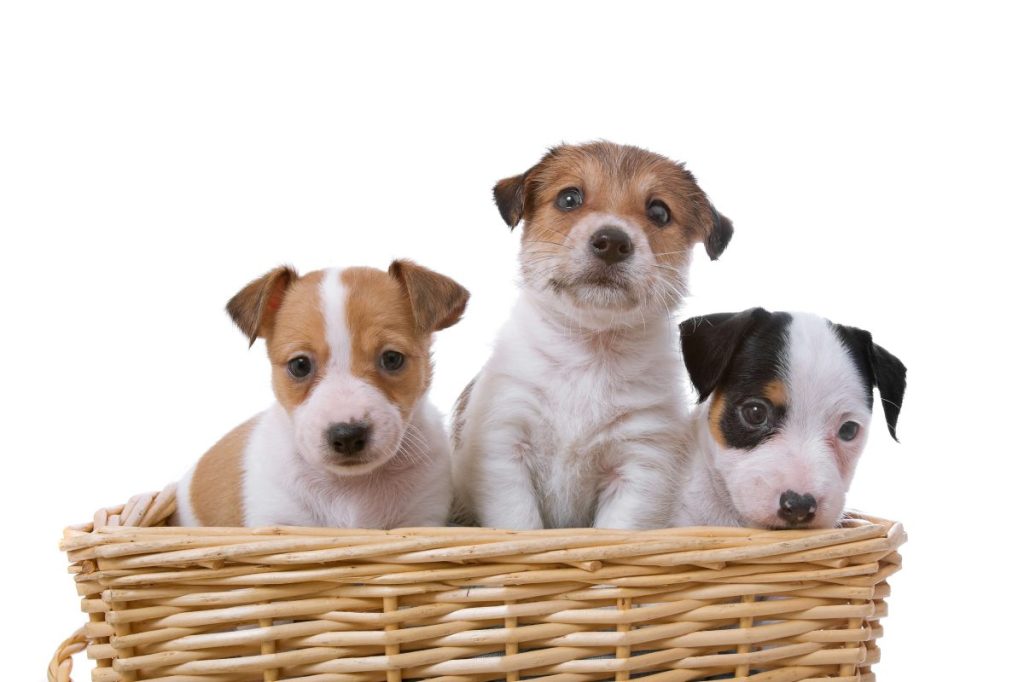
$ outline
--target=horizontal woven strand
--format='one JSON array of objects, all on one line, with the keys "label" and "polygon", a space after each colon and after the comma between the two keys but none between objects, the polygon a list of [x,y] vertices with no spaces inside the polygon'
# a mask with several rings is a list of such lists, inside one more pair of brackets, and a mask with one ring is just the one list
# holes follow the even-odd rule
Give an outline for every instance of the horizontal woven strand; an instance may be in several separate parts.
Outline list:
[{"label": "horizontal woven strand", "polygon": [[[717,541],[701,536],[692,537],[655,531],[618,535],[569,534],[529,539],[504,540],[506,531],[488,531],[477,536],[475,544],[464,545],[467,539],[446,529],[422,529],[417,532],[388,536],[393,531],[363,531],[359,534],[306,537],[283,527],[267,539],[254,540],[255,534],[226,535],[209,531],[218,529],[189,529],[191,533],[176,533],[167,538],[154,537],[151,533],[128,529],[102,529],[108,532],[82,534],[79,538],[63,540],[62,546],[72,559],[107,558],[136,554],[159,554],[161,562],[192,562],[204,559],[251,555],[265,557],[266,564],[339,561],[377,555],[387,557],[392,563],[420,563],[432,561],[464,561],[515,556],[522,563],[563,563],[573,561],[633,558],[642,565],[677,565],[682,563],[732,561],[789,553],[828,546],[839,547],[872,537],[887,537],[886,528],[877,523],[832,531],[776,531]],[[565,548],[578,545],[586,547],[570,555]],[[125,563],[125,567],[146,565],[138,561]],[[214,547],[196,547],[196,545],[215,542]],[[534,550],[558,548],[546,554]],[[344,543],[344,547],[323,548]]]}]

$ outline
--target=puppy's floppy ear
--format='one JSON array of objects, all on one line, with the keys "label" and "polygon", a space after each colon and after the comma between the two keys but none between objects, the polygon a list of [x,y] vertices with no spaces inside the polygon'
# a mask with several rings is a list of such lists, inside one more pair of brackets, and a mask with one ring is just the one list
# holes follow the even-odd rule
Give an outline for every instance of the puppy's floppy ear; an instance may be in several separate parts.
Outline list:
[{"label": "puppy's floppy ear", "polygon": [[451,279],[408,260],[394,260],[389,268],[389,274],[402,284],[409,297],[416,326],[419,332],[426,333],[442,330],[455,324],[462,316],[470,295],[466,289]]},{"label": "puppy's floppy ear", "polygon": [[883,409],[889,431],[894,440],[898,440],[896,434],[896,425],[901,409],[906,387],[906,367],[898,358],[879,345],[872,344],[871,360],[875,383],[879,390],[883,405]]},{"label": "puppy's floppy ear", "polygon": [[493,189],[494,200],[503,219],[509,227],[514,229],[524,216],[527,199],[527,185],[529,177],[537,166],[533,166],[523,174],[506,178],[497,182]]},{"label": "puppy's floppy ear", "polygon": [[731,220],[718,212],[712,203],[708,200],[707,205],[708,213],[707,222],[708,226],[703,241],[710,260],[717,260],[725,250],[732,238],[734,231],[733,225]]},{"label": "puppy's floppy ear", "polygon": [[897,440],[896,427],[904,396],[906,385],[906,367],[899,359],[884,348],[875,343],[870,332],[854,327],[832,323],[844,344],[850,351],[869,385],[869,405],[871,388],[877,386],[881,399],[888,429],[892,439]]},{"label": "puppy's floppy ear", "polygon": [[711,260],[717,260],[727,247],[733,235],[734,229],[731,220],[718,212],[712,203],[696,183],[696,179],[690,171],[686,169],[684,164],[677,164],[685,181],[692,184],[697,190],[697,195],[692,199],[696,208],[697,218],[702,241]]},{"label": "puppy's floppy ear", "polygon": [[287,266],[280,266],[248,284],[227,302],[226,309],[234,322],[249,339],[251,347],[257,338],[266,337],[273,325],[273,321],[287,290],[298,277],[297,271]]},{"label": "puppy's floppy ear", "polygon": [[753,308],[745,311],[733,313],[720,313],[691,318],[680,324],[681,341],[684,361],[693,384],[699,394],[699,402],[706,400],[720,383],[741,341],[757,323],[770,318],[770,313],[762,308]]}]

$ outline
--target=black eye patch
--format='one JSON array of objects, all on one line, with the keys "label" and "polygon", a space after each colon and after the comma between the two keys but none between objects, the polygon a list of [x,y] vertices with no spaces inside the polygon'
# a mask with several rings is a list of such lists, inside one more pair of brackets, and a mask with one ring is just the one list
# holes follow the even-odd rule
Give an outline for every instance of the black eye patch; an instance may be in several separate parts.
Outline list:
[{"label": "black eye patch", "polygon": [[779,432],[785,423],[787,415],[784,373],[788,331],[793,317],[784,313],[775,313],[748,329],[737,342],[734,352],[727,362],[715,389],[714,404],[711,411],[712,429],[717,431],[718,440],[728,447],[747,450],[753,449]]},{"label": "black eye patch", "polygon": [[731,395],[727,394],[721,400],[725,403],[718,415],[718,430],[722,438],[729,447],[738,449],[751,450],[772,437],[783,427],[786,417],[786,405],[777,405],[763,397],[763,390],[752,394],[738,393]]}]

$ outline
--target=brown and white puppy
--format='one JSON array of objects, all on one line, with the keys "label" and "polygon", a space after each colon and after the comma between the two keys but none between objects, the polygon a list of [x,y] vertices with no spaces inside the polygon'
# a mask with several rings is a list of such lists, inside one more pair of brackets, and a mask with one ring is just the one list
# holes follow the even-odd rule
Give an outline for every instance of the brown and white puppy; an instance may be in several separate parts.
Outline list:
[{"label": "brown and white puppy", "polygon": [[508,528],[575,527],[588,526],[630,528],[655,527],[667,524],[679,445],[680,418],[685,412],[682,372],[673,315],[684,298],[692,247],[702,241],[712,260],[723,252],[732,234],[731,221],[719,215],[687,169],[664,157],[635,147],[600,142],[556,147],[525,173],[499,181],[493,190],[497,206],[509,228],[523,221],[521,256],[522,293],[496,343],[492,357],[464,393],[454,414],[454,474],[461,520]]},{"label": "brown and white puppy", "polygon": [[279,267],[247,285],[226,305],[230,316],[252,342],[264,337],[271,365],[275,404],[235,429],[210,449],[178,485],[176,523],[182,525],[225,526],[289,525],[374,528],[444,525],[451,500],[450,449],[439,413],[426,399],[432,373],[430,350],[432,333],[457,323],[467,303],[469,293],[453,280],[408,261],[394,261],[387,272],[369,268],[329,269],[300,276],[289,267]]}]

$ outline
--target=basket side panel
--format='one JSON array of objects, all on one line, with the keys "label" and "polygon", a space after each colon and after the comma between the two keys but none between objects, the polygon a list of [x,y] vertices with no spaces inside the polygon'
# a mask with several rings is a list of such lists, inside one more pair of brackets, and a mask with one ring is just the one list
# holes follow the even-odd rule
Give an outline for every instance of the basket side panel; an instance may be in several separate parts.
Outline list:
[{"label": "basket side panel", "polygon": [[707,528],[646,535],[593,532],[512,534],[478,529],[413,530],[389,533],[319,529],[190,529],[113,527],[109,518],[165,519],[149,512],[160,497],[155,495],[144,508],[113,509],[99,532],[82,531],[67,542],[89,623],[95,682],[239,682],[289,680],[312,682],[476,682],[534,680],[549,682],[623,681],[649,676],[655,681],[831,679],[851,682],[870,678],[888,589],[885,579],[900,567],[899,557],[884,528],[862,524],[850,532],[712,533]]}]

